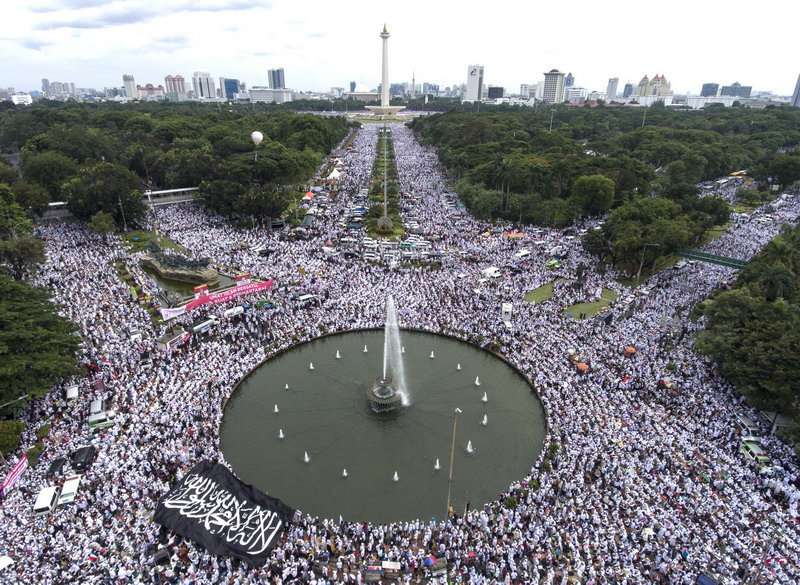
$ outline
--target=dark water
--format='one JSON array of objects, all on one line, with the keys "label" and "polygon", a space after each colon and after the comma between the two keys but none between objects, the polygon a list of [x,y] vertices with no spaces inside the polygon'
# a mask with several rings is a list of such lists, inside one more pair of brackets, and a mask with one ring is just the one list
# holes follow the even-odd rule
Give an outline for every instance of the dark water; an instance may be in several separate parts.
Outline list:
[{"label": "dark water", "polygon": [[[183,282],[161,277],[156,270],[150,267],[141,266],[141,269],[158,283],[159,287],[171,294],[177,294],[182,298],[194,295],[194,288],[198,284]],[[235,284],[235,279],[229,277],[220,273],[219,278],[219,283],[208,287],[212,291]]]},{"label": "dark water", "polygon": [[[524,379],[501,360],[464,342],[429,334],[401,331],[404,362],[411,400],[409,408],[382,416],[372,413],[365,400],[365,390],[382,371],[383,332],[371,331],[330,336],[301,346],[262,365],[239,386],[227,404],[220,431],[222,452],[243,480],[309,514],[336,519],[382,522],[443,517],[446,511],[449,467],[455,408],[461,409],[457,422],[451,506],[462,511],[467,498],[475,508],[497,498],[499,493],[527,474],[540,451],[545,433],[544,413],[538,398]],[[467,441],[472,441],[474,453],[467,453]],[[304,463],[304,451],[309,453],[310,463]],[[480,377],[481,387],[474,386],[476,376]],[[433,469],[438,457],[441,470]],[[480,424],[485,413],[489,424]],[[488,403],[480,401],[486,391]],[[343,359],[334,359],[338,349]],[[392,481],[396,470],[400,481]],[[285,439],[277,438],[282,428]],[[346,467],[348,478],[341,477]]]}]

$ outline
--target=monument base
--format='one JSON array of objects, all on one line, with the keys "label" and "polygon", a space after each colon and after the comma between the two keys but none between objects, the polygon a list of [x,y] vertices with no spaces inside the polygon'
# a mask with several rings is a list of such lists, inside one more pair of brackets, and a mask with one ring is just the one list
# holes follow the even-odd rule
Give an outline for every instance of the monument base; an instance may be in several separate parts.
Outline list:
[{"label": "monument base", "polygon": [[366,106],[366,109],[372,111],[374,116],[378,116],[384,119],[395,117],[399,111],[406,109],[406,106]]}]

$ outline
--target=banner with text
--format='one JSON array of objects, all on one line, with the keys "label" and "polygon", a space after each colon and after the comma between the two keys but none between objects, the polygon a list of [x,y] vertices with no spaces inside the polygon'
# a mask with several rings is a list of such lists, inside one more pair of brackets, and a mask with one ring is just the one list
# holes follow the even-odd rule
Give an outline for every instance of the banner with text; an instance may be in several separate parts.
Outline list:
[{"label": "banner with text", "polygon": [[12,468],[0,486],[0,497],[3,497],[10,492],[14,485],[28,467],[28,461],[27,456],[23,455]]},{"label": "banner with text", "polygon": [[270,552],[279,542],[286,525],[294,516],[295,510],[275,498],[268,496],[250,485],[242,482],[223,466],[206,460],[197,464],[166,494],[159,500],[154,517],[154,521],[175,532],[202,545],[213,554],[233,556],[254,565],[263,565]]},{"label": "banner with text", "polygon": [[268,290],[274,285],[274,278],[267,281],[263,282],[252,282],[248,284],[239,285],[234,288],[218,293],[206,294],[180,307],[170,308],[161,308],[160,312],[163,320],[168,320],[190,311],[195,308],[208,303],[215,304],[221,304],[232,300],[243,295]]}]

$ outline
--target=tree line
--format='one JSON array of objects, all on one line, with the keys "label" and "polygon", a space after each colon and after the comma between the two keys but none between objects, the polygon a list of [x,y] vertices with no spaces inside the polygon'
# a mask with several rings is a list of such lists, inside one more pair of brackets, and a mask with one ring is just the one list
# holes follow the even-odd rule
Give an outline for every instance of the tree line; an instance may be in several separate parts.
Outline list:
[{"label": "tree line", "polygon": [[411,125],[423,143],[437,146],[440,159],[456,183],[457,192],[475,217],[563,227],[579,218],[612,212],[602,230],[592,233],[585,243],[589,251],[630,270],[648,242],[648,261],[699,241],[711,227],[724,223],[731,212],[726,202],[716,197],[701,197],[696,185],[744,168],[763,192],[771,183],[786,187],[800,178],[800,153],[790,150],[800,143],[800,108],[777,107],[760,110],[714,107],[696,111],[676,111],[656,106],[646,108],[596,107],[569,108],[554,106],[539,108],[483,107],[480,114],[455,111],[418,118]]},{"label": "tree line", "polygon": [[708,356],[718,365],[720,371],[758,408],[775,411],[790,417],[794,424],[789,432],[800,455],[800,371],[797,367],[797,351],[800,346],[800,226],[793,227],[785,225],[779,235],[769,242],[741,273],[730,289],[721,288],[696,309],[695,316],[701,316],[706,322],[705,329],[697,335],[695,346],[699,352]]}]

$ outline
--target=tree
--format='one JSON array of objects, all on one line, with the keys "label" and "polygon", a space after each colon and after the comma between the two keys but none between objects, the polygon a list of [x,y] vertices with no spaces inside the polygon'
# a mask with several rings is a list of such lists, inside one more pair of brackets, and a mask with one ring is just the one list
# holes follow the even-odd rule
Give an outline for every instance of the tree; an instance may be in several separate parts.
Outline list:
[{"label": "tree", "polygon": [[89,230],[102,236],[104,243],[108,244],[108,234],[114,232],[116,228],[113,216],[108,213],[101,211],[99,211],[92,216],[87,224]]},{"label": "tree", "polygon": [[613,203],[615,191],[615,184],[613,180],[601,175],[580,176],[575,182],[572,189],[572,195],[576,205],[588,215],[597,215],[603,213],[609,209]]},{"label": "tree", "polygon": [[13,184],[12,189],[17,201],[22,208],[30,210],[34,215],[42,215],[51,201],[49,192],[42,186],[38,184],[22,181],[18,181]]},{"label": "tree", "polygon": [[42,395],[53,385],[75,373],[77,364],[76,357],[80,338],[73,334],[78,328],[58,314],[56,308],[49,299],[49,294],[45,289],[33,287],[23,281],[15,281],[0,273],[0,403],[14,400],[25,394],[32,397]]},{"label": "tree", "polygon": [[40,240],[31,236],[23,235],[23,236],[0,240],[0,261],[6,264],[12,277],[17,280],[21,280],[27,276],[31,268],[41,263],[45,260],[44,249],[44,243]]},{"label": "tree", "polygon": [[759,263],[753,272],[753,281],[765,287],[767,301],[774,301],[780,298],[785,298],[790,296],[793,291],[795,279],[795,275],[780,259],[770,263]]},{"label": "tree", "polygon": [[63,182],[74,176],[78,171],[78,165],[69,158],[58,152],[45,152],[40,154],[24,153],[22,171],[23,177],[25,181],[39,184],[48,190],[52,201],[61,200],[61,189]]},{"label": "tree", "polygon": [[281,217],[288,207],[288,201],[281,190],[272,186],[264,187],[250,187],[238,203],[238,210],[240,214],[252,216],[261,220],[272,219]]},{"label": "tree", "polygon": [[77,176],[64,183],[64,191],[70,211],[79,219],[87,221],[99,211],[112,215],[118,228],[126,224],[138,223],[144,216],[146,209],[139,187],[139,179],[134,173],[119,165],[111,163],[102,163],[83,169]]},{"label": "tree", "polygon": [[22,433],[26,424],[18,420],[4,420],[0,422],[0,453],[7,454],[16,448],[20,444]]},{"label": "tree", "polygon": [[33,230],[33,224],[29,217],[15,199],[12,189],[7,184],[0,184],[0,239],[4,239],[14,237],[21,235],[30,234]]}]

